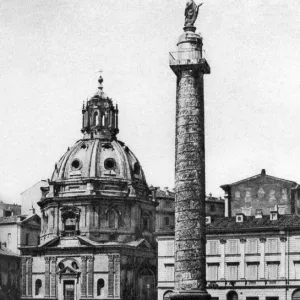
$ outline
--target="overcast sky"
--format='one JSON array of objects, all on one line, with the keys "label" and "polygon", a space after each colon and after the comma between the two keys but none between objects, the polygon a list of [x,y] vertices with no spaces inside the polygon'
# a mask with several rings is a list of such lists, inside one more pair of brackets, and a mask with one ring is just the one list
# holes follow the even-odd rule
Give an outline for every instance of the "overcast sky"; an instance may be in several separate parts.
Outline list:
[{"label": "overcast sky", "polygon": [[[19,202],[20,193],[41,179],[50,178],[56,161],[81,137],[81,112],[82,102],[93,95],[97,88],[98,69],[103,71],[105,93],[120,105],[120,131],[118,138],[126,143],[139,159],[145,172],[149,185],[174,188],[175,77],[168,65],[169,51],[176,51],[176,44],[184,23],[185,0],[129,0],[46,1],[38,0],[0,0],[0,95],[1,99],[0,122],[1,149],[0,156],[0,199],[9,202]],[[233,182],[259,173],[262,168],[266,168],[267,174],[300,182],[299,163],[300,141],[300,81],[300,4],[298,0],[273,0],[231,1],[207,0],[201,8],[195,25],[203,37],[205,56],[211,67],[211,74],[205,76],[206,166],[207,193],[223,197],[220,185]]]}]

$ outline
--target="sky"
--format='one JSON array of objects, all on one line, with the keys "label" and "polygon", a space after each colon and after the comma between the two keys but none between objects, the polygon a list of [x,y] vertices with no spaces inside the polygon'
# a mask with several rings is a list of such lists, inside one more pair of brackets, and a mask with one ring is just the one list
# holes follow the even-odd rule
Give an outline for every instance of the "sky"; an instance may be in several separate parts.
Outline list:
[{"label": "sky", "polygon": [[[176,78],[169,66],[169,52],[176,51],[176,44],[183,31],[185,0],[114,0],[55,0],[51,1],[33,0],[0,0],[0,173],[0,200],[11,203],[20,203],[20,193],[42,179],[50,178],[56,161],[81,137],[81,103],[96,93],[99,70],[103,70],[104,92],[119,105],[119,140],[124,141],[140,160],[149,185],[174,188],[175,120],[175,100]],[[207,0],[201,7],[195,25],[203,37],[204,55],[211,67],[211,75],[205,75],[206,178],[206,192],[218,197],[223,195],[220,185],[234,182],[258,174],[263,167],[269,175],[300,182],[299,164],[300,92],[300,4],[298,0],[225,0]]]}]

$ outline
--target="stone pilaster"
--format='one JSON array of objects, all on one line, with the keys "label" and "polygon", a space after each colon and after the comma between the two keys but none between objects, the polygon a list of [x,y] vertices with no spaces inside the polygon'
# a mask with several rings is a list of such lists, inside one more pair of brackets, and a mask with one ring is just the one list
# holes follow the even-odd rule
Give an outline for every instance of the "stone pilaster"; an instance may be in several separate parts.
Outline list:
[{"label": "stone pilaster", "polygon": [[240,252],[241,256],[240,265],[240,277],[241,279],[245,279],[245,253],[246,243],[246,239],[242,238],[241,240],[240,238]]},{"label": "stone pilaster", "polygon": [[94,268],[94,257],[92,256],[88,256],[87,267],[87,272],[88,270],[87,277],[87,290],[88,298],[93,298],[93,286]]},{"label": "stone pilaster", "polygon": [[50,281],[51,285],[50,292],[50,296],[52,297],[56,297],[56,259],[58,259],[54,256],[55,257],[51,257],[51,263],[50,272],[51,270]]},{"label": "stone pilaster", "polygon": [[120,296],[120,257],[121,256],[118,255],[114,256],[114,267],[115,279],[114,277],[115,282],[114,286],[115,286],[114,296],[115,298],[119,298]]},{"label": "stone pilaster", "polygon": [[266,238],[260,238],[260,244],[261,242],[260,247],[261,251],[260,252],[260,263],[259,278],[261,279],[265,279],[265,250]]},{"label": "stone pilaster", "polygon": [[50,257],[45,257],[45,297],[49,297],[50,295]]},{"label": "stone pilaster", "polygon": [[114,259],[113,255],[108,255],[108,298],[114,298]]},{"label": "stone pilaster", "polygon": [[28,257],[27,260],[27,295],[30,297],[32,297],[32,257]]},{"label": "stone pilaster", "polygon": [[22,295],[23,297],[26,296],[26,267],[27,257],[22,257],[21,263],[22,275]]},{"label": "stone pilaster", "polygon": [[285,279],[286,277],[286,271],[285,273],[286,265],[286,244],[287,238],[284,236],[283,236],[281,237],[280,238],[281,245],[280,250],[281,254],[280,263],[280,271],[279,278],[281,279]]},{"label": "stone pilaster", "polygon": [[224,264],[226,264],[225,259],[225,251],[226,239],[221,239],[220,242],[220,252],[221,256],[220,273],[220,280],[225,280],[225,269],[226,265]]},{"label": "stone pilaster", "polygon": [[86,298],[87,294],[87,258],[88,257],[84,256],[82,257],[81,258],[82,262],[81,267],[82,272],[81,275],[81,298]]}]

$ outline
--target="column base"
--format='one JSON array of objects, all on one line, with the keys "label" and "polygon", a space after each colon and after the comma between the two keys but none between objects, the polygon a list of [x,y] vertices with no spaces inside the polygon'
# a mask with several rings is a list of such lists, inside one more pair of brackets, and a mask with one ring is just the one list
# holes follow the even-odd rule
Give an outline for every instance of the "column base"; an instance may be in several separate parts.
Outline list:
[{"label": "column base", "polygon": [[205,292],[198,290],[189,290],[185,291],[176,291],[170,295],[170,299],[173,300],[211,300],[211,295],[206,292]]}]

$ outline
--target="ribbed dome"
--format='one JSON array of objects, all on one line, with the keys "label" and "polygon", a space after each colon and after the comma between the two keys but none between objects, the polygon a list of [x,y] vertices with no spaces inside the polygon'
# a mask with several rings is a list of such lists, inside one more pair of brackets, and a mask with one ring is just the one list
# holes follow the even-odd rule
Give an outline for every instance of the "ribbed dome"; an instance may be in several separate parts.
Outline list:
[{"label": "ribbed dome", "polygon": [[110,142],[97,139],[92,139],[88,140],[80,140],[70,149],[65,153],[56,165],[55,170],[52,176],[52,181],[57,181],[80,178],[112,178],[128,180],[141,180],[144,184],[146,181],[143,172],[137,159],[135,156],[123,142],[114,140]]}]

